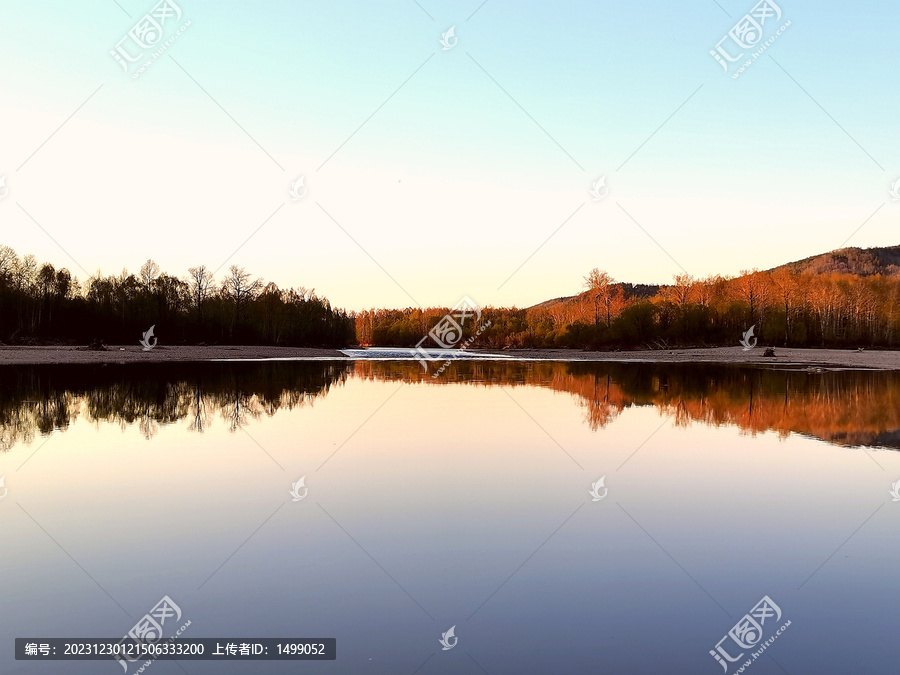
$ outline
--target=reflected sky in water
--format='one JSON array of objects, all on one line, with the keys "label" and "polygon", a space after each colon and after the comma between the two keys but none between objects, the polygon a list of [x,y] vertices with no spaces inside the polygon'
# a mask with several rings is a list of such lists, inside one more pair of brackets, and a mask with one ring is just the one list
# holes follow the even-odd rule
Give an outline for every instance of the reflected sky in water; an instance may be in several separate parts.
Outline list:
[{"label": "reflected sky in water", "polygon": [[[3,673],[121,673],[115,662],[22,663],[11,660],[13,637],[108,637],[124,635],[163,595],[170,595],[192,622],[184,637],[337,637],[338,661],[306,664],[181,662],[183,670],[192,674],[264,672],[397,673],[627,672],[722,673],[709,651],[765,595],[772,597],[792,624],[745,673],[893,672],[898,654],[893,636],[897,602],[900,505],[888,492],[900,476],[900,456],[894,448],[900,423],[900,376],[867,372],[813,373],[669,364],[455,363],[436,381],[415,362],[303,363],[2,369],[0,470],[9,493],[0,503]],[[453,624],[460,642],[443,652],[438,639]],[[289,489],[303,475],[309,496],[293,503]],[[607,497],[595,503],[588,491],[604,475]],[[160,660],[150,672],[181,673],[177,665]]]}]

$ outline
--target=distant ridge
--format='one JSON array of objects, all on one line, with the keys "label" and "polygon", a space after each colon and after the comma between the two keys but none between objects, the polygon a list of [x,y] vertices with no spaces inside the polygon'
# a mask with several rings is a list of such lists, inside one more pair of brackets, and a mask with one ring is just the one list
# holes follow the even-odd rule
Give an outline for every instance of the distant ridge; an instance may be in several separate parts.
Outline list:
[{"label": "distant ridge", "polygon": [[[610,285],[614,289],[621,289],[624,299],[641,298],[650,299],[658,293],[661,286],[648,284],[634,284],[623,282],[618,282]],[[577,295],[560,297],[545,301],[525,309],[548,309],[554,306],[571,302],[585,295],[587,291]]]},{"label": "distant ridge", "polygon": [[839,249],[782,265],[771,270],[786,269],[792,272],[810,274],[850,274],[860,276],[869,276],[877,274],[882,274],[888,276],[900,276],[900,245],[890,247],[878,247],[865,249],[853,247]]},{"label": "distant ridge", "polygon": [[[785,269],[794,273],[807,274],[847,274],[859,276],[869,276],[880,274],[887,276],[900,276],[900,245],[895,246],[866,248],[851,247],[842,248],[809,257],[798,261],[787,263],[765,271],[770,272]],[[625,299],[638,298],[651,298],[666,286],[617,282],[611,288],[620,288]],[[586,291],[577,295],[560,297],[545,301],[527,308],[531,310],[536,309],[547,309],[574,301],[585,295]]]}]

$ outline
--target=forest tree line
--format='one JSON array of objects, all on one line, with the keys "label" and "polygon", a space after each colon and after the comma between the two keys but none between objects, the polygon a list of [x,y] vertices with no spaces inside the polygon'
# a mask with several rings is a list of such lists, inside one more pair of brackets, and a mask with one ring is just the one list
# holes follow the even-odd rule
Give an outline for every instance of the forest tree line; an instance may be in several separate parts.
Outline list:
[{"label": "forest tree line", "polygon": [[[687,274],[675,276],[672,285],[639,288],[617,282],[607,273],[594,268],[585,278],[582,294],[526,309],[483,308],[481,322],[491,321],[472,346],[487,348],[562,348],[595,349],[735,345],[752,325],[760,346],[825,347],[900,347],[900,277],[891,275],[811,274],[781,268],[771,271],[745,271],[733,278],[716,275],[699,280]],[[361,344],[377,346],[413,346],[449,312],[448,308],[373,309],[356,314],[356,337]],[[475,333],[467,327],[465,337]],[[428,340],[423,346],[436,346]]]},{"label": "forest tree line", "polygon": [[328,300],[303,287],[282,289],[233,264],[218,282],[210,269],[202,265],[190,268],[182,279],[162,271],[157,263],[149,259],[136,275],[124,269],[120,274],[105,276],[98,272],[82,283],[65,268],[56,269],[51,263],[40,263],[31,255],[20,256],[8,246],[0,246],[0,341],[13,344],[50,342],[54,343],[85,344],[96,341],[112,344],[135,344],[152,325],[160,344],[196,344],[201,343],[336,347],[354,343],[354,319],[344,311],[333,309]]},{"label": "forest tree line", "polygon": [[[528,309],[483,307],[479,325],[465,324],[461,343],[481,331],[470,347],[493,348],[573,348],[577,349],[664,348],[675,346],[735,345],[752,325],[760,345],[807,347],[900,347],[900,275],[797,271],[784,267],[769,271],[745,271],[736,277],[675,275],[672,285],[638,286],[616,282],[608,273],[595,268],[584,278],[583,291],[572,297],[546,302]],[[124,269],[119,275],[94,274],[82,283],[68,271],[0,245],[0,341],[12,344],[45,343],[85,344],[98,340],[110,344],[134,344],[152,324],[161,344],[251,344],[335,347],[352,345],[414,347],[451,311],[447,308],[373,309],[355,313],[332,308],[329,302],[304,287],[282,289],[233,264],[218,281],[206,266],[191,267],[183,278],[170,275],[149,259],[135,275]],[[438,346],[428,339],[424,347]]]}]

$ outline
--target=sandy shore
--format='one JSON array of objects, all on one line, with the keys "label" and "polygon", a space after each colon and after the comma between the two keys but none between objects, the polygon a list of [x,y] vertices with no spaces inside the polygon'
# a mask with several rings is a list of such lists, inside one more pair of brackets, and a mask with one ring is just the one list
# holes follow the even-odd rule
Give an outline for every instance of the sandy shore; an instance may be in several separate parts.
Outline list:
[{"label": "sandy shore", "polygon": [[[558,349],[486,350],[471,350],[474,354],[526,360],[686,363],[746,364],[833,368],[862,368],[900,371],[900,351],[863,351],[811,349],[775,349],[776,357],[764,357],[762,348],[745,351],[740,347],[602,352]],[[32,365],[39,364],[184,362],[220,359],[349,359],[342,352],[330,349],[251,346],[160,346],[146,352],[139,346],[108,346],[108,351],[88,351],[83,348],[66,346],[38,346],[34,347],[0,346],[0,364]]]},{"label": "sandy shore", "polygon": [[763,357],[764,349],[760,347],[747,351],[738,346],[734,347],[632,351],[583,351],[559,349],[537,350],[533,349],[507,350],[492,352],[486,349],[484,353],[495,353],[518,359],[550,359],[586,361],[688,363],[778,365],[787,366],[807,366],[829,368],[862,368],[886,370],[900,370],[900,351],[862,351],[852,350],[775,348],[775,357]]},{"label": "sandy shore", "polygon": [[89,351],[81,347],[59,346],[0,346],[0,365],[7,364],[27,365],[44,364],[117,363],[191,362],[219,359],[252,359],[295,358],[318,359],[324,358],[347,359],[345,355],[335,350],[327,349],[254,346],[162,346],[146,351],[139,345],[129,346],[107,346],[107,351]]}]

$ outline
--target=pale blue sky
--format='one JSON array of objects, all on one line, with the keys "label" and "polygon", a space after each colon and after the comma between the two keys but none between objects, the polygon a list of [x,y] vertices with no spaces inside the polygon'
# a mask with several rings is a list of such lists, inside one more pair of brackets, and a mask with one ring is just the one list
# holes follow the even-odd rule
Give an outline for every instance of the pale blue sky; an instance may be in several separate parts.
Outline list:
[{"label": "pale blue sky", "polygon": [[[74,270],[135,271],[148,256],[179,276],[198,262],[216,268],[227,259],[282,285],[312,286],[341,307],[452,305],[465,294],[483,304],[523,306],[577,291],[590,267],[605,268],[619,280],[660,283],[684,269],[697,276],[771,266],[840,246],[867,220],[847,245],[896,245],[900,204],[887,191],[900,174],[896,37],[900,6],[881,2],[779,2],[789,28],[735,81],[708,54],[754,1],[513,3],[509,0],[474,1],[310,2],[178,2],[190,26],[139,79],[131,79],[107,53],[155,3],[132,0],[75,3],[5,0],[0,8],[0,175],[6,175],[9,194],[0,204],[0,242]],[[302,174],[309,191],[301,201],[291,202],[287,187]],[[596,203],[587,190],[605,174],[610,196]],[[443,52],[440,35],[455,24],[458,45]],[[765,40],[778,26],[766,23]]]}]

